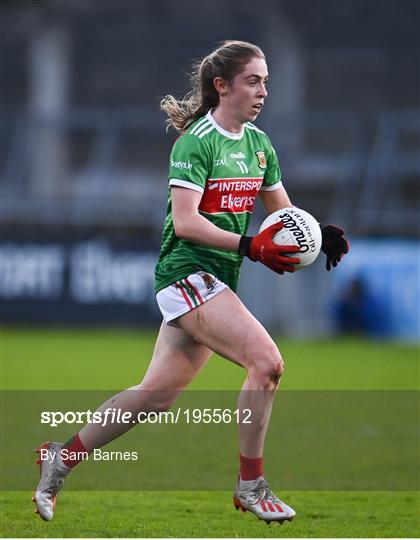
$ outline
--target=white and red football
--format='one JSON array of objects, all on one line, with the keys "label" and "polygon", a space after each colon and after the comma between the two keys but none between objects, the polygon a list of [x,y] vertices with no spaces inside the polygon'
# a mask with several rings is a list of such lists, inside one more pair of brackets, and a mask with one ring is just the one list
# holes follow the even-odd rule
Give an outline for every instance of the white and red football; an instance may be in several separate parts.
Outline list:
[{"label": "white and red football", "polygon": [[282,221],[285,226],[279,232],[274,235],[273,239],[276,244],[283,245],[295,245],[300,247],[300,252],[291,256],[300,258],[301,263],[295,266],[296,271],[307,267],[315,261],[320,252],[322,243],[322,236],[320,227],[318,222],[312,215],[305,211],[296,207],[286,207],[271,214],[265,219],[260,228],[259,233],[275,223]]}]

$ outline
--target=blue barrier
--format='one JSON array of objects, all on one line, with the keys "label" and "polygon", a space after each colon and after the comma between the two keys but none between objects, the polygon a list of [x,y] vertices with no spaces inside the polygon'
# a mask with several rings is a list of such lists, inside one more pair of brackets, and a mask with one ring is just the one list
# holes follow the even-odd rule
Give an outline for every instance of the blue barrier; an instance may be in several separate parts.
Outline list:
[{"label": "blue barrier", "polygon": [[332,281],[333,315],[338,326],[348,324],[359,315],[359,329],[375,337],[387,337],[410,341],[420,341],[420,242],[400,240],[366,240],[352,239],[351,244],[351,252],[339,267],[339,271],[333,272]]}]

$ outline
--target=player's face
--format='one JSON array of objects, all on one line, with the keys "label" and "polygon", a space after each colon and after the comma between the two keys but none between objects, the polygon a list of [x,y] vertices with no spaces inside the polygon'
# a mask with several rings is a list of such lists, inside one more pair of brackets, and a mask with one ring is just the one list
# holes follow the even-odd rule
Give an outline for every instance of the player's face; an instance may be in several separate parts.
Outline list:
[{"label": "player's face", "polygon": [[235,76],[232,82],[228,87],[227,96],[227,100],[237,119],[242,123],[249,121],[254,121],[262,109],[267,93],[266,85],[268,78],[267,66],[265,60],[260,58],[255,57],[246,64],[244,71]]}]

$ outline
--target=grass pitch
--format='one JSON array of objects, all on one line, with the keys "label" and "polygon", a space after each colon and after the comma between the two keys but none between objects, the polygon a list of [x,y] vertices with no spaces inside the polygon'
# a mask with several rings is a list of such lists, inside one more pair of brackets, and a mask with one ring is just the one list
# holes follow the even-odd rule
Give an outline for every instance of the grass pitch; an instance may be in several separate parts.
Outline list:
[{"label": "grass pitch", "polygon": [[[32,329],[8,328],[1,331],[1,355],[2,359],[1,382],[2,389],[17,389],[24,390],[37,389],[54,390],[127,388],[140,381],[146,370],[152,355],[157,331],[140,331],[76,329]],[[325,341],[291,341],[279,336],[276,340],[286,364],[286,371],[281,383],[281,389],[298,390],[417,390],[419,386],[419,349],[414,345],[406,345],[384,342],[371,342],[354,338]],[[188,388],[212,390],[238,390],[246,376],[243,369],[215,355]]]},{"label": "grass pitch", "polygon": [[33,505],[27,492],[9,492],[4,495],[3,509],[4,535],[15,537],[135,537],[249,537],[253,538],[282,537],[288,538],[309,537],[419,537],[418,517],[419,496],[412,492],[293,492],[284,494],[284,498],[298,511],[298,515],[292,522],[281,525],[272,523],[268,526],[249,513],[243,513],[234,509],[230,492],[79,492],[71,492],[63,490],[59,497],[57,514],[52,522],[46,523],[33,514]]},{"label": "grass pitch", "polygon": [[[103,491],[74,491],[63,489],[59,497],[57,514],[52,523],[45,523],[34,515],[30,491],[6,491],[2,493],[1,535],[20,537],[328,537],[419,537],[419,495],[414,491],[278,491],[280,495],[297,510],[299,516],[291,523],[267,525],[248,513],[235,512],[232,504],[230,491]],[[125,388],[139,381],[147,368],[153,349],[156,332],[137,331],[54,329],[6,329],[2,331],[1,354],[1,388],[11,390],[94,389]],[[418,351],[416,347],[351,339],[322,342],[292,342],[279,337],[278,342],[287,366],[282,388],[292,390],[417,390],[419,381]],[[189,388],[194,389],[239,389],[244,379],[243,370],[215,356]],[[33,467],[34,486],[37,480],[37,470]],[[28,448],[28,460],[34,459]],[[212,452],[210,448],[203,448],[203,452]]]}]

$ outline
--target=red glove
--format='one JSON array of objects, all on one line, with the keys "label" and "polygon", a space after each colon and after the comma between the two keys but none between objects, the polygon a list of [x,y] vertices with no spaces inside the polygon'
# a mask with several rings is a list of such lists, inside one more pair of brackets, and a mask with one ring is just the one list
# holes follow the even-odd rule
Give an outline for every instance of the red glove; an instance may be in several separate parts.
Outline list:
[{"label": "red glove", "polygon": [[274,271],[280,274],[287,272],[293,273],[295,270],[294,264],[299,264],[301,259],[294,257],[290,257],[286,254],[298,253],[300,250],[299,246],[289,246],[274,244],[273,239],[274,235],[284,227],[283,221],[272,225],[254,237],[242,236],[240,242],[238,251],[241,255],[249,257],[252,261],[256,261],[260,262]]}]

